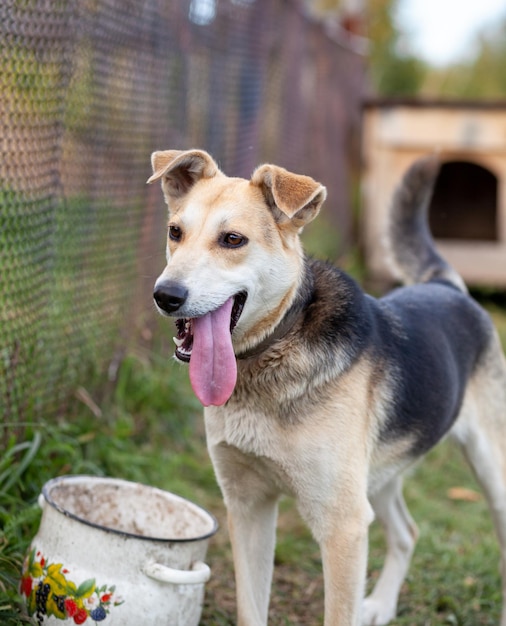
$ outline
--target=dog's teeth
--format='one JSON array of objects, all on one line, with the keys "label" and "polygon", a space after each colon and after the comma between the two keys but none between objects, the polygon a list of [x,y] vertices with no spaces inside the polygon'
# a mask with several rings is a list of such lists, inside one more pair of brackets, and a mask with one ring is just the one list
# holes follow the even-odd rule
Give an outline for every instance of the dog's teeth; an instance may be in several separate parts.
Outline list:
[{"label": "dog's teeth", "polygon": [[174,337],[172,338],[176,346],[179,348],[181,347],[183,343],[183,339],[180,339],[176,337]]}]

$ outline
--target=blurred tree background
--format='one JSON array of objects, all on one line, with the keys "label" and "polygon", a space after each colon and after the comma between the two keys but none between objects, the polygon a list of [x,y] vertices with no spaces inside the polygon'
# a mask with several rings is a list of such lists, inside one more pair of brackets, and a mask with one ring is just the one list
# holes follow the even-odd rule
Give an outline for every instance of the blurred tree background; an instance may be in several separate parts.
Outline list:
[{"label": "blurred tree background", "polygon": [[471,48],[467,59],[437,67],[427,63],[413,52],[410,43],[410,33],[401,31],[398,23],[397,14],[402,0],[309,0],[315,13],[329,17],[351,11],[362,10],[365,15],[363,33],[369,41],[368,59],[371,87],[375,95],[389,97],[404,97],[415,96],[431,98],[482,99],[501,99],[506,97],[506,19],[482,30]]},{"label": "blurred tree background", "polygon": [[421,86],[421,94],[440,95],[447,97],[481,99],[500,99],[506,97],[506,20],[480,33],[476,43],[476,54],[465,61],[442,68],[428,68],[425,79]]},{"label": "blurred tree background", "polygon": [[369,62],[370,78],[374,92],[382,96],[413,96],[419,94],[422,88],[429,68],[424,62],[411,53],[407,39],[400,31],[395,22],[395,14],[399,0],[369,0],[367,16],[366,33],[370,41]]}]

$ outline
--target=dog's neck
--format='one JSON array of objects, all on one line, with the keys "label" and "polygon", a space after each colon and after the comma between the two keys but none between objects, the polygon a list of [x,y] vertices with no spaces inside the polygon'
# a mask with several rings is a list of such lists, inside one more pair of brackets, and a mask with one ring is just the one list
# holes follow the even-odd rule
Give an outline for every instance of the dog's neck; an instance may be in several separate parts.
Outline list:
[{"label": "dog's neck", "polygon": [[262,353],[270,348],[276,342],[286,336],[294,324],[295,320],[299,313],[299,311],[291,307],[271,334],[267,336],[257,345],[237,355],[237,359],[243,360],[258,356]]},{"label": "dog's neck", "polygon": [[258,356],[266,351],[290,332],[301,312],[312,297],[314,289],[314,277],[309,265],[306,260],[305,264],[303,278],[293,302],[285,314],[272,332],[268,335],[258,344],[236,355],[238,360],[244,360]]}]

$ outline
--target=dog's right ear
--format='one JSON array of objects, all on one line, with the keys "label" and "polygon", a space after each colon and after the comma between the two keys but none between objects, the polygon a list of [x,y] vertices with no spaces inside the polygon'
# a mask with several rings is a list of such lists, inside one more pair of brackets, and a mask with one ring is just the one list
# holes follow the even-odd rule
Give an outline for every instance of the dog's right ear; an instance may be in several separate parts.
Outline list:
[{"label": "dog's right ear", "polygon": [[218,166],[207,152],[200,150],[179,151],[175,150],[155,151],[151,157],[153,174],[146,183],[151,183],[162,178],[162,187],[166,195],[177,198],[183,196],[200,178],[212,178],[218,171]]}]

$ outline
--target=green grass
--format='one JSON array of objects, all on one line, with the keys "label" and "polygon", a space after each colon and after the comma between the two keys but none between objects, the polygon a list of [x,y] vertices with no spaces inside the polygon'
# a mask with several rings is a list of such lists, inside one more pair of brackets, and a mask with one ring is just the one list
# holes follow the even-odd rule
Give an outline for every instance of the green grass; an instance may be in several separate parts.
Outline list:
[{"label": "green grass", "polygon": [[[24,441],[16,441],[13,434],[0,461],[0,624],[18,625],[22,623],[17,588],[22,561],[30,540],[37,530],[40,514],[36,501],[42,485],[52,477],[72,473],[114,476],[149,484],[173,491],[205,506],[219,500],[219,493],[206,453],[199,406],[189,391],[186,370],[166,360],[160,360],[151,355],[134,354],[127,357],[120,368],[118,384],[113,396],[101,407],[95,407],[88,397],[75,418],[54,423],[40,421],[34,425],[24,424]],[[3,429],[12,428],[11,424],[3,424]]]},{"label": "green grass", "polygon": [[[218,517],[221,529],[211,542],[208,559],[214,575],[208,585],[202,621],[203,626],[230,625],[235,623],[233,571],[226,528],[224,508],[206,452],[200,406],[191,393],[186,369],[169,360],[170,347],[166,345],[156,352],[129,352],[119,371],[118,383],[112,395],[100,402],[81,391],[80,409],[72,419],[25,425],[23,441],[11,434],[0,462],[0,625],[20,626],[23,622],[17,590],[20,567],[30,539],[36,532],[40,516],[36,501],[42,485],[52,477],[67,473],[84,473],[110,475],[138,481],[170,490],[199,503]],[[406,480],[406,501],[420,529],[420,538],[408,577],[402,589],[396,626],[448,625],[473,626],[497,624],[500,612],[499,552],[484,499],[473,501],[451,499],[448,491],[456,486],[479,491],[458,450],[444,442],[427,457]],[[323,624],[323,585],[318,547],[299,517],[292,499],[284,499],[281,504],[270,621],[272,625],[300,624]],[[384,554],[384,542],[378,524],[372,524],[369,569],[369,589],[377,578]],[[506,316],[500,306],[494,306],[493,316],[504,339],[506,329]]]},{"label": "green grass", "polygon": [[[463,487],[479,494],[479,488],[456,446],[446,442],[433,450],[405,482],[405,496],[410,510],[419,527],[420,536],[408,577],[401,595],[398,618],[395,623],[400,625],[435,624],[458,624],[462,626],[473,626],[498,623],[501,604],[499,565],[499,551],[485,500],[481,497],[476,501],[452,499],[450,489],[457,487]],[[383,543],[379,527],[374,524],[371,533],[370,565],[372,582],[377,576],[383,553]]]}]

